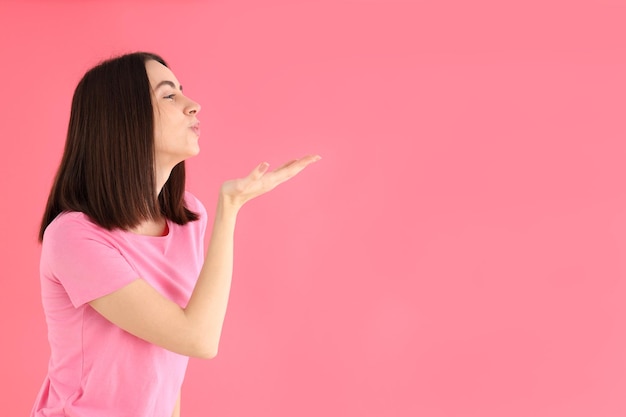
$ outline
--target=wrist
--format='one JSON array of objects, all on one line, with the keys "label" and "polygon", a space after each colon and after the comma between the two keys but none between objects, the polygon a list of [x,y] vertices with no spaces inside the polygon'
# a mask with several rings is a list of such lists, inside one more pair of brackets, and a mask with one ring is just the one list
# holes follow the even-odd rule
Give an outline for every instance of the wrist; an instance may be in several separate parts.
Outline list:
[{"label": "wrist", "polygon": [[229,196],[220,191],[217,206],[217,210],[216,214],[225,217],[236,217],[242,205]]}]

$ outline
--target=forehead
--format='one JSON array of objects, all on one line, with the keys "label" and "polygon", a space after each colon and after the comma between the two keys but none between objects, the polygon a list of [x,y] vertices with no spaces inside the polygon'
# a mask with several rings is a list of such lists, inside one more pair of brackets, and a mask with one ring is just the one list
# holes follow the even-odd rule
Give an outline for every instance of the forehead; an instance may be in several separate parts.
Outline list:
[{"label": "forehead", "polygon": [[154,60],[147,60],[145,66],[146,66],[146,70],[150,84],[153,90],[161,81],[169,81],[173,82],[176,86],[180,85],[178,81],[173,73],[169,68]]}]

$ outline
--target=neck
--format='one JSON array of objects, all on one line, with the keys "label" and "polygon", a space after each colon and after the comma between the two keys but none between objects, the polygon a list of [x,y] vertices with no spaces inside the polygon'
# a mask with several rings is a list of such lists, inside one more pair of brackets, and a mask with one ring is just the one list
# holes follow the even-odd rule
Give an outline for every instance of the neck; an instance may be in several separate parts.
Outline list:
[{"label": "neck", "polygon": [[[140,224],[133,228],[129,229],[132,232],[137,234],[153,236],[160,236],[166,234],[165,229],[167,225],[164,217],[160,216],[159,218],[142,221]],[[169,178],[173,167],[162,167],[157,165],[155,174],[156,180],[156,194],[157,198],[165,184]]]},{"label": "neck", "polygon": [[157,168],[156,173],[156,190],[157,198],[160,193],[164,185],[167,181],[168,180],[172,170],[172,168]]}]

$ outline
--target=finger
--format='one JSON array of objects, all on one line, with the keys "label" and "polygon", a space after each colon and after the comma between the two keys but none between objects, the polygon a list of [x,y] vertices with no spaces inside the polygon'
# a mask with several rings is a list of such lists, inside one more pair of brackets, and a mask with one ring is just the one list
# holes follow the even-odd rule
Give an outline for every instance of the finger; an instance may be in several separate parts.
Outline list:
[{"label": "finger", "polygon": [[302,159],[306,161],[307,165],[311,163],[316,162],[322,159],[323,158],[319,155],[315,154],[316,155],[308,155]]},{"label": "finger", "polygon": [[302,166],[306,166],[313,162],[315,162],[321,159],[322,158],[318,155],[309,155],[299,159],[295,159],[288,162],[275,170],[273,171],[277,171],[288,167],[293,165],[297,163],[297,164]]},{"label": "finger", "polygon": [[257,180],[263,176],[267,171],[269,167],[269,163],[265,162],[263,162],[256,167],[252,170],[252,172],[247,176],[252,180]]},{"label": "finger", "polygon": [[310,164],[317,161],[322,158],[318,155],[309,155],[304,157],[297,160],[293,161],[285,166],[285,170],[293,174],[300,172],[303,169]]},{"label": "finger", "polygon": [[285,168],[298,161],[298,159],[294,159],[284,164],[275,170],[273,171],[277,171],[281,169]]},{"label": "finger", "polygon": [[297,160],[295,160],[272,172],[269,175],[271,174],[271,180],[277,185],[291,178],[296,175],[301,171],[308,165],[321,159],[320,155],[310,155]]},{"label": "finger", "polygon": [[260,164],[258,168],[258,172],[262,175],[267,171],[269,167],[269,163],[265,162],[264,162]]},{"label": "finger", "polygon": [[321,159],[321,156],[317,155],[308,155],[304,157],[303,157],[296,161],[301,165],[306,166]]}]

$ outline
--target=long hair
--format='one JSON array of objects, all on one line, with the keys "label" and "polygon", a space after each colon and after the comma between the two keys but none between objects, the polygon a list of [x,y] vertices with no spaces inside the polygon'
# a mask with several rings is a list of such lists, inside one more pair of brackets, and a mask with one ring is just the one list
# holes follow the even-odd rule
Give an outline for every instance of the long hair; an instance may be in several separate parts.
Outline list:
[{"label": "long hair", "polygon": [[198,215],[187,208],[184,203],[185,175],[184,161],[175,166],[158,196],[156,192],[154,134],[154,119],[151,88],[145,66],[145,61],[154,60],[168,66],[161,57],[152,53],[137,52],[104,61],[87,72],[78,84],[74,93],[64,153],[49,196],[40,229],[39,238],[41,243],[46,227],[61,213],[67,211],[83,212],[95,223],[108,230],[117,229],[129,229],[138,225],[142,221],[156,218],[162,215],[176,223],[182,225],[198,219]]}]

